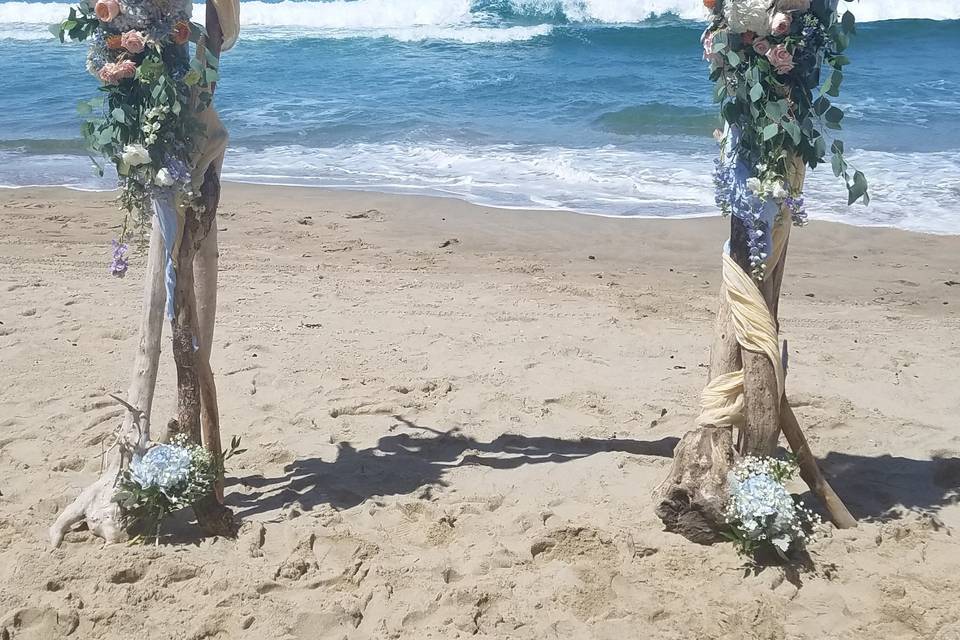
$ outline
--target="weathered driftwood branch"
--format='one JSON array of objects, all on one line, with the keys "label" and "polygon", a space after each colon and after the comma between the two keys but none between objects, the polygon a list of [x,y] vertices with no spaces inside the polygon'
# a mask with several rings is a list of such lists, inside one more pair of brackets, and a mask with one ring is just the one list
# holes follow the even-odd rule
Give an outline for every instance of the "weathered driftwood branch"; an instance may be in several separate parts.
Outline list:
[{"label": "weathered driftwood branch", "polygon": [[[219,183],[215,167],[211,166],[207,171],[202,189],[203,205],[199,210],[186,210],[179,247],[177,281],[174,294],[175,314],[171,322],[174,358],[177,372],[178,406],[177,430],[188,435],[193,443],[202,443],[215,454],[219,456],[219,421],[217,413],[216,392],[208,359],[211,348],[203,346],[197,309],[194,275],[194,259],[208,232],[214,224],[219,196]],[[211,535],[235,536],[238,527],[232,512],[221,504],[216,491],[193,507],[199,524]]]},{"label": "weathered driftwood branch", "polygon": [[[840,528],[856,526],[856,522],[821,473],[794,414],[778,385],[776,370],[768,355],[743,348],[737,340],[731,308],[724,283],[721,288],[710,363],[710,381],[743,369],[743,412],[739,417],[737,447],[733,447],[731,427],[706,424],[704,419],[714,414],[707,412],[701,418],[702,427],[686,434],[676,449],[674,461],[667,477],[654,493],[656,511],[668,530],[679,533],[696,542],[712,542],[720,539],[720,531],[724,528],[723,507],[727,499],[727,474],[739,455],[772,456],[776,451],[782,429],[797,457],[802,477],[826,507],[833,522]],[[776,231],[778,253],[772,257],[772,265],[759,288],[776,326],[789,241],[790,219],[782,210]],[[730,255],[745,273],[750,273],[747,228],[734,216],[731,220]],[[806,170],[796,157],[791,170],[791,180],[796,188],[802,185]]]},{"label": "weathered driftwood branch", "polygon": [[[178,416],[196,442],[202,442],[215,456],[222,452],[215,382],[209,362],[216,318],[218,253],[215,221],[220,192],[219,174],[222,161],[222,154],[207,171],[201,192],[204,204],[203,220],[195,219],[201,228],[191,228],[192,242],[186,244],[187,254],[178,256],[183,277],[176,295],[185,305],[175,305],[185,313],[175,318],[174,341],[179,340],[180,354],[189,353],[182,366],[178,361],[178,390],[182,388],[187,397],[178,397]],[[85,520],[91,530],[110,544],[127,539],[119,508],[113,499],[119,474],[128,466],[133,454],[146,452],[151,437],[149,425],[158,369],[166,294],[164,279],[165,248],[158,224],[154,224],[146,269],[144,304],[132,381],[127,397],[128,412],[117,431],[118,448],[111,449],[105,470],[94,484],[83,491],[50,528],[51,543],[58,547],[69,528]],[[223,481],[219,478],[214,496],[196,509],[198,520],[211,533],[229,534],[236,531],[233,515],[222,505]],[[219,55],[223,38],[215,6],[208,2],[206,14],[208,36],[204,47]]]},{"label": "weathered driftwood branch", "polygon": [[804,435],[797,419],[785,395],[782,402],[781,414],[782,420],[782,430],[798,461],[801,477],[827,510],[831,520],[838,529],[856,528],[858,524],[843,502],[833,489],[822,473]]},{"label": "weathered driftwood branch", "polygon": [[127,538],[121,519],[119,507],[113,500],[119,474],[129,463],[134,452],[145,450],[150,439],[150,415],[155,389],[161,342],[164,306],[166,299],[163,275],[163,266],[165,262],[165,247],[158,225],[154,224],[152,232],[145,274],[143,311],[132,379],[127,395],[127,404],[135,409],[129,409],[117,431],[118,443],[135,443],[127,447],[119,446],[108,452],[105,469],[98,480],[84,490],[58,518],[49,530],[51,544],[58,547],[69,528],[85,520],[88,528],[109,543],[121,542]]},{"label": "weathered driftwood branch", "polygon": [[727,473],[735,461],[732,427],[719,427],[707,426],[688,432],[674,450],[674,459],[666,480],[655,489],[654,500],[656,513],[663,522],[667,531],[678,533],[696,543],[709,544],[723,540],[721,532],[724,521],[723,509],[728,499]]},{"label": "weathered driftwood branch", "polygon": [[[741,349],[744,374],[744,389],[745,423],[739,433],[738,450],[741,455],[771,456],[775,453],[780,432],[779,421],[780,398],[775,369],[766,354]],[[751,273],[747,240],[747,229],[739,218],[731,216],[731,256],[746,273]],[[779,297],[786,250],[780,260],[769,273],[761,290],[768,307],[772,309],[777,309],[776,301]],[[774,275],[778,270],[782,274],[779,278]]]}]

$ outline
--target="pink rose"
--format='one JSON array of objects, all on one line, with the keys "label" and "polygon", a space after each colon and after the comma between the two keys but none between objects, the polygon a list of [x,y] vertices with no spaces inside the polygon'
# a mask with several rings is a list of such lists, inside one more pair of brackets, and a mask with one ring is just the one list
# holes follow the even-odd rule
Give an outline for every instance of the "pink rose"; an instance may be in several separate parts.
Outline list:
[{"label": "pink rose", "polygon": [[131,78],[136,75],[137,67],[136,63],[131,60],[122,60],[116,64],[116,71],[118,80],[121,79]]},{"label": "pink rose", "polygon": [[770,50],[770,46],[769,42],[765,39],[756,39],[753,44],[753,48],[756,53],[761,56],[766,56]]},{"label": "pink rose", "polygon": [[751,31],[748,31],[743,33],[741,37],[742,39],[742,43],[747,46],[753,44],[756,39],[757,34]]},{"label": "pink rose", "polygon": [[116,63],[106,63],[101,69],[98,75],[99,79],[107,84],[117,84],[121,79],[132,78],[136,74],[137,66],[133,61],[128,60],[124,60]]},{"label": "pink rose", "polygon": [[101,22],[108,23],[117,17],[120,13],[120,5],[118,0],[97,0],[95,7],[95,13],[97,17]]},{"label": "pink rose", "polygon": [[101,81],[107,84],[114,84],[118,82],[117,69],[117,65],[114,63],[105,63],[97,75]]},{"label": "pink rose", "polygon": [[773,47],[769,50],[766,56],[769,61],[780,75],[784,75],[790,72],[794,67],[794,62],[793,57],[785,45],[781,44]]},{"label": "pink rose", "polygon": [[133,54],[139,54],[145,49],[145,38],[143,34],[135,30],[131,30],[124,33],[121,38],[121,46],[129,52]]},{"label": "pink rose", "polygon": [[775,13],[771,20],[771,30],[774,36],[782,37],[789,33],[792,23],[792,18],[790,14],[784,13]]},{"label": "pink rose", "polygon": [[712,61],[715,57],[713,50],[713,46],[715,34],[713,31],[709,31],[704,34],[702,42],[704,51],[703,60]]}]

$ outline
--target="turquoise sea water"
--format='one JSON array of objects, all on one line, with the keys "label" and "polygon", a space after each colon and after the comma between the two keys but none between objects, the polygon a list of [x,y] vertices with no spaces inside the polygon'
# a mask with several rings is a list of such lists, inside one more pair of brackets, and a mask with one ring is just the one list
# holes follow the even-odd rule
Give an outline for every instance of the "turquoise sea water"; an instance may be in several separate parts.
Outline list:
[{"label": "turquoise sea water", "polygon": [[[224,177],[234,180],[449,195],[496,206],[558,208],[609,215],[667,217],[715,214],[710,176],[716,147],[710,135],[717,123],[699,42],[704,16],[700,0],[353,0],[288,2],[243,2],[241,43],[224,57],[217,101],[233,138]],[[853,162],[872,178],[873,204],[846,208],[843,189],[826,166],[810,179],[808,197],[811,217],[943,233],[960,233],[960,33],[960,0],[867,0],[853,5],[863,23],[853,44],[842,102],[849,111],[845,139]],[[53,42],[45,26],[62,18],[68,4],[0,1],[0,185],[67,185],[84,188],[108,188],[112,180],[95,178],[78,139],[77,101],[96,92],[96,82],[84,72],[85,46]]]}]

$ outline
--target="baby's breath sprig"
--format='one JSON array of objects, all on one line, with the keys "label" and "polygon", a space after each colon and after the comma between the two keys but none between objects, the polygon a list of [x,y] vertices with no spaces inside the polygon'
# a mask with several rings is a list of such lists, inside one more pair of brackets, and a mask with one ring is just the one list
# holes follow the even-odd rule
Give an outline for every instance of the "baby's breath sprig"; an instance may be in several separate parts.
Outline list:
[{"label": "baby's breath sprig", "polygon": [[725,534],[735,545],[742,555],[753,557],[763,550],[772,551],[786,561],[790,552],[802,548],[813,539],[815,529],[823,523],[820,517],[787,491],[785,483],[797,474],[797,466],[794,460],[782,461],[771,458],[749,456],[741,460],[728,475],[730,497],[726,510],[726,520],[731,529]]}]

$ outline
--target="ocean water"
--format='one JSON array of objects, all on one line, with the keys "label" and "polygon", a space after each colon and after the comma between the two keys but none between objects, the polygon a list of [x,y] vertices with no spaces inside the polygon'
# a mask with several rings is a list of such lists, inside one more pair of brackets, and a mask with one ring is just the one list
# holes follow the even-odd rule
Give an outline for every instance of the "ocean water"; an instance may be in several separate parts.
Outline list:
[{"label": "ocean water", "polygon": [[[571,209],[585,213],[618,216],[669,217],[714,215],[711,175],[716,148],[710,134],[718,123],[699,43],[704,14],[700,0],[287,0],[242,2],[242,40],[223,58],[217,103],[233,139],[224,171],[229,180],[448,195],[495,206]],[[849,110],[844,135],[853,162],[871,178],[873,203],[847,208],[844,189],[825,165],[808,180],[810,217],[939,233],[960,232],[960,0],[867,0],[852,5],[862,23],[851,50],[854,64],[846,75],[842,104]],[[68,4],[0,1],[0,186],[67,185],[79,188],[110,188],[112,179],[95,177],[79,141],[76,102],[95,93],[97,83],[84,72],[85,45],[54,42],[45,26],[63,18]]]}]

